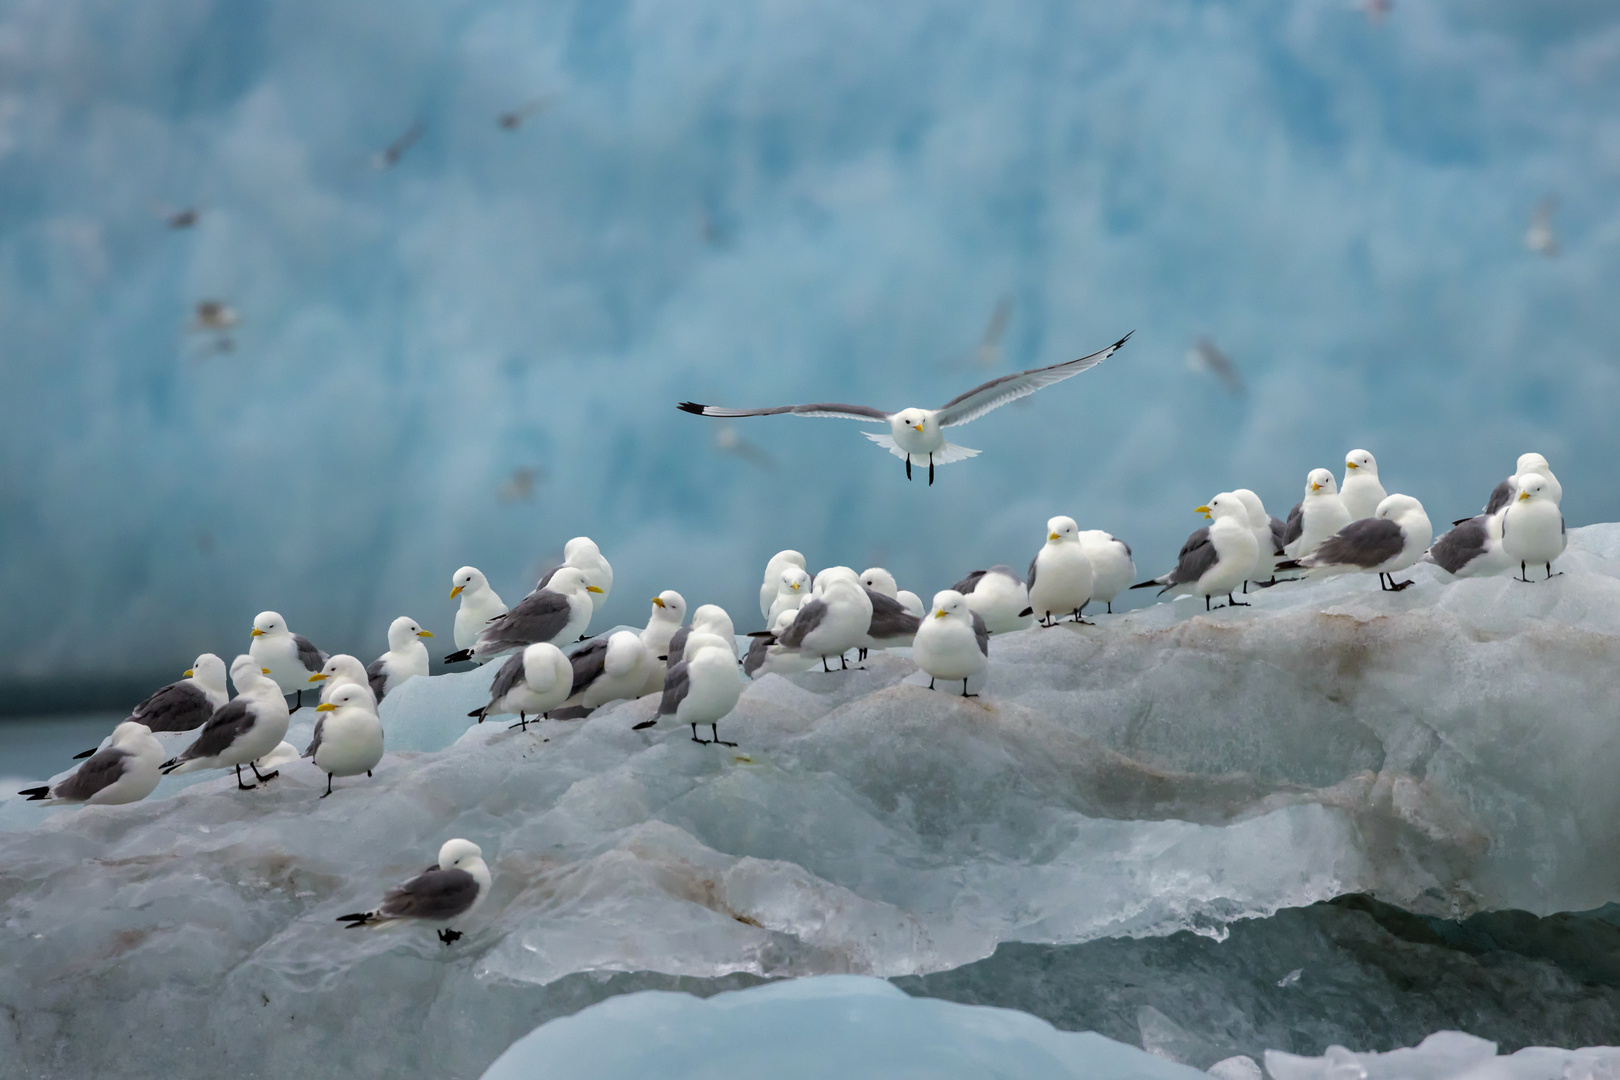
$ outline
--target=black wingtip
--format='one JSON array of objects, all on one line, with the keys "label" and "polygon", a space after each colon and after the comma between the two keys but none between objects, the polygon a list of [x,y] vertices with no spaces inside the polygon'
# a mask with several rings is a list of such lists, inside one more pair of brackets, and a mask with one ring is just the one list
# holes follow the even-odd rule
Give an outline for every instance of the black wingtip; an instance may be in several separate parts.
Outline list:
[{"label": "black wingtip", "polygon": [[18,794],[27,797],[29,801],[38,801],[48,798],[50,790],[48,786],[42,786],[19,791]]},{"label": "black wingtip", "polygon": [[1299,560],[1291,559],[1286,561],[1275,563],[1275,570],[1295,570],[1306,569]]},{"label": "black wingtip", "polygon": [[179,758],[174,758],[164,762],[160,767],[161,771],[166,774],[176,768],[180,762]]},{"label": "black wingtip", "polygon": [[1134,329],[1129,332],[1117,342],[1113,347],[1116,350],[1124,345],[1134,333]]},{"label": "black wingtip", "polygon": [[1019,617],[1032,616],[1033,614],[1033,607],[1027,607],[1019,613]]},{"label": "black wingtip", "polygon": [[477,717],[481,723],[484,718],[485,712],[485,708],[481,708],[470,711],[467,715],[470,718]]},{"label": "black wingtip", "polygon": [[344,922],[348,924],[347,928],[355,928],[363,926],[372,920],[372,913],[366,912],[360,913],[353,913],[340,916],[334,921]]},{"label": "black wingtip", "polygon": [[696,415],[704,415],[707,406],[693,402],[680,402],[677,406],[679,410]]},{"label": "black wingtip", "polygon": [[97,752],[97,748],[93,748],[75,755],[74,755],[73,760],[81,760],[86,759],[92,756]]},{"label": "black wingtip", "polygon": [[1459,526],[1473,519],[1470,517],[1464,517],[1466,518],[1454,520],[1452,523],[1453,527]]},{"label": "black wingtip", "polygon": [[1129,587],[1131,589],[1138,589],[1150,587],[1161,584],[1156,580],[1149,580],[1143,582],[1134,584]]},{"label": "black wingtip", "polygon": [[444,663],[454,663],[472,659],[474,654],[472,649],[464,649],[444,656]]}]

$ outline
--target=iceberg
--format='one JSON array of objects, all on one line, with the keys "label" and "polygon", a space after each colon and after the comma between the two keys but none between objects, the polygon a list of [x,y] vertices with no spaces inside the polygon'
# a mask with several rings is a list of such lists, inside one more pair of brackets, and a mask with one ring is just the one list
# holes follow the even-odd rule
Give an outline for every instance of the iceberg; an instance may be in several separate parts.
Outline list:
[{"label": "iceberg", "polygon": [[[768,676],[749,685],[726,727],[738,750],[693,744],[684,728],[631,729],[654,714],[655,698],[612,704],[579,721],[533,723],[526,732],[466,718],[487,691],[488,668],[409,681],[383,703],[389,751],[371,779],[351,778],[323,801],[324,776],[295,762],[265,789],[241,793],[225,778],[171,778],[139,805],[66,811],[0,804],[1,1049],[42,1074],[130,1073],[287,1075],[310,1061],[363,1073],[405,1062],[435,1075],[472,1076],[535,1023],[630,989],[736,989],[751,980],[810,975],[924,976],[983,960],[1005,943],[1064,945],[1188,932],[1219,940],[1237,923],[1354,892],[1438,918],[1513,907],[1536,915],[1598,907],[1619,889],[1617,749],[1605,676],[1620,660],[1620,525],[1573,530],[1563,578],[1529,585],[1503,578],[1445,582],[1423,567],[1416,587],[1391,596],[1367,578],[1281,586],[1209,615],[1191,601],[994,638],[982,699],[933,692],[902,650],[873,655],[861,671]],[[479,843],[495,875],[490,897],[451,948],[412,928],[346,932],[333,921],[417,870],[453,835]],[[1169,1048],[1190,1020],[1147,1001],[1164,1015],[1137,1024]]]}]

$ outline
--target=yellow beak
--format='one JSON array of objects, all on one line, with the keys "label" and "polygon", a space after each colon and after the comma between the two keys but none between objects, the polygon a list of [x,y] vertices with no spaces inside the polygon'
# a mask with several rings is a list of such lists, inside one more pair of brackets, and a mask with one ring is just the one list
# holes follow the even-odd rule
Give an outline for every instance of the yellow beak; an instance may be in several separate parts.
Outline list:
[{"label": "yellow beak", "polygon": [[650,602],[660,608],[664,608],[667,606],[663,600],[659,597],[654,597]]},{"label": "yellow beak", "polygon": [[188,669],[183,672],[183,677],[189,678],[194,676],[194,669]]},{"label": "yellow beak", "polygon": [[336,706],[330,702],[325,702],[316,706],[316,711],[328,712],[329,711],[336,711]]},{"label": "yellow beak", "polygon": [[935,616],[937,618],[943,618],[947,617],[947,613],[943,609],[936,611]]},{"label": "yellow beak", "polygon": [[327,677],[327,675],[323,673],[318,673],[311,675],[307,681],[312,682],[324,681]]},{"label": "yellow beak", "polygon": [[431,632],[424,630],[418,632],[417,636],[426,638],[430,638],[434,636]]},{"label": "yellow beak", "polygon": [[586,586],[588,592],[600,594],[604,592],[601,588],[591,585]]},{"label": "yellow beak", "polygon": [[921,424],[913,425],[914,429],[919,432],[923,432],[925,429],[925,425]]},{"label": "yellow beak", "polygon": [[1310,490],[1313,492],[1319,491],[1321,489],[1321,485],[1314,482],[1310,484]]},{"label": "yellow beak", "polygon": [[251,637],[263,636],[264,632],[256,627],[251,630]]},{"label": "yellow beak", "polygon": [[464,590],[464,586],[456,585],[451,591],[449,595],[452,599],[458,596]]},{"label": "yellow beak", "polygon": [[1199,513],[1209,517],[1213,515],[1208,505],[1202,505],[1195,508],[1195,513]]},{"label": "yellow beak", "polygon": [[270,669],[261,667],[261,672],[265,675],[270,675],[271,673]]},{"label": "yellow beak", "polygon": [[1355,469],[1359,467],[1356,463],[1350,461],[1346,461],[1345,466],[1350,469]]},{"label": "yellow beak", "polygon": [[1518,496],[1519,501],[1523,501],[1528,500],[1530,496],[1529,492],[1525,491],[1526,492],[1521,492]]},{"label": "yellow beak", "polygon": [[1049,541],[1056,541],[1061,539],[1060,534],[1053,532],[1049,534]]},{"label": "yellow beak", "polygon": [[790,590],[797,591],[801,587],[801,583],[794,582],[790,584]]}]

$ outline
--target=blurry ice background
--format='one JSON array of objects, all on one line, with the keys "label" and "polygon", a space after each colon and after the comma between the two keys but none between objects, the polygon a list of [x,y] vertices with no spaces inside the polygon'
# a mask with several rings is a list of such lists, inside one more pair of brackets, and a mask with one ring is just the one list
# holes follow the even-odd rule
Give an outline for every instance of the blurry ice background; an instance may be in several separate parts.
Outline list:
[{"label": "blurry ice background", "polygon": [[[1307,471],[1361,445],[1378,454],[1386,486],[1425,499],[1436,522],[1469,512],[1526,448],[1556,463],[1571,523],[1616,519],[1616,272],[1620,265],[1620,11],[1596,1],[1403,0],[1377,25],[1342,0],[1101,4],[560,2],[276,2],[9,0],[0,7],[0,588],[0,680],[171,677],[201,649],[239,649],[254,612],[274,607],[325,648],[380,653],[387,620],[405,611],[447,637],[449,573],[470,561],[513,600],[570,535],[592,534],[621,572],[602,625],[641,619],[646,597],[667,586],[748,613],[765,557],[791,543],[818,565],[884,563],[924,596],[984,562],[1021,564],[1058,511],[1125,536],[1154,573],[1196,523],[1191,506],[1241,481],[1285,511]],[[925,488],[846,423],[784,419],[743,422],[732,433],[774,447],[775,472],[716,448],[717,427],[673,409],[684,398],[744,405],[827,399],[931,406],[986,376],[973,349],[1002,296],[1013,305],[995,371],[1067,360],[1137,330],[1131,345],[1099,370],[974,424],[961,440],[986,452]],[[1232,358],[1248,390],[1239,398],[1183,360],[1201,334]],[[1525,248],[1534,207],[1556,195],[1557,258]],[[231,306],[230,352],[190,324],[206,299]],[[375,157],[419,123],[421,137],[385,169]],[[547,104],[508,129],[496,117],[545,96]],[[196,225],[172,230],[161,216],[192,207]]]}]

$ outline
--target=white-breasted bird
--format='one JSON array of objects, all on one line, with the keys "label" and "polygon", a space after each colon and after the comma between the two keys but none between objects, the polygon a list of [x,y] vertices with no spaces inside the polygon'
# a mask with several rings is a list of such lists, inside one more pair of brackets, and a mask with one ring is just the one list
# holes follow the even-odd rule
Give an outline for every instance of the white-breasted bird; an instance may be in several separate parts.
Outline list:
[{"label": "white-breasted bird", "polygon": [[114,805],[131,803],[143,799],[155,789],[161,777],[160,769],[165,750],[146,725],[134,720],[125,720],[116,726],[106,745],[91,753],[86,761],[67,777],[53,784],[19,791],[29,801],[41,801],[48,805],[73,804],[96,805]]},{"label": "white-breasted bird", "polygon": [[488,715],[520,715],[519,724],[511,726],[526,728],[528,715],[544,716],[564,702],[572,692],[573,670],[567,657],[554,645],[548,642],[538,642],[525,647],[523,651],[510,656],[502,665],[491,684],[490,700],[485,706],[467,713],[481,724]]},{"label": "white-breasted bird", "polygon": [[[1496,485],[1482,510],[1484,514],[1496,514],[1506,509],[1518,493],[1518,486],[1520,479],[1531,473],[1541,474],[1549,483],[1548,491],[1555,502],[1561,503],[1562,488],[1544,456],[1538,453],[1531,452],[1519,455],[1515,472]],[[1453,525],[1461,525],[1467,518],[1454,521]]]},{"label": "white-breasted bird", "polygon": [[575,650],[569,657],[573,675],[571,693],[558,710],[577,710],[574,716],[582,716],[612,701],[632,699],[641,696],[651,674],[662,668],[656,658],[649,654],[638,633],[622,629],[604,638],[600,637]]},{"label": "white-breasted bird", "polygon": [[[657,716],[674,716],[676,721],[690,724],[694,742],[734,746],[738,744],[718,739],[717,723],[734,709],[743,688],[742,673],[736,656],[734,642],[708,633],[695,633],[687,643],[685,659],[669,667]],[[697,724],[710,724],[712,734],[709,740],[698,738]],[[635,728],[648,727],[651,722],[644,722]]]},{"label": "white-breasted bird", "polygon": [[1136,570],[1131,550],[1128,544],[1103,530],[1083,530],[1078,533],[1080,544],[1092,567],[1092,587],[1091,602],[1105,602],[1108,613],[1112,615],[1111,602],[1122,592],[1129,588],[1134,581]]},{"label": "white-breasted bird", "polygon": [[1457,578],[1492,576],[1510,571],[1512,560],[1502,546],[1502,512],[1495,512],[1460,520],[1447,532],[1433,542],[1423,560],[1437,565]]},{"label": "white-breasted bird", "polygon": [[988,645],[990,633],[983,618],[968,606],[966,597],[954,590],[942,590],[934,595],[931,615],[924,618],[916,633],[912,651],[913,658],[921,669],[930,675],[930,689],[934,689],[936,679],[963,680],[962,697],[978,696],[968,693],[969,680],[983,672],[988,664]]},{"label": "white-breasted bird", "polygon": [[[226,683],[226,668],[221,658],[211,652],[197,656],[192,668],[186,670],[181,680],[165,685],[132,709],[127,719],[142,724],[152,733],[191,731],[203,725],[214,711],[230,698]],[[75,755],[76,760],[91,757],[99,747]]]},{"label": "white-breasted bird", "polygon": [[653,664],[642,691],[642,695],[661,692],[667,662],[662,658],[667,656],[672,637],[680,628],[686,616],[686,602],[681,594],[673,590],[665,590],[652,599],[649,619],[640,636]]},{"label": "white-breasted bird", "polygon": [[1308,577],[1354,572],[1378,573],[1381,589],[1400,592],[1414,583],[1412,579],[1396,584],[1394,574],[1415,564],[1426,554],[1433,538],[1432,525],[1421,503],[1413,497],[1396,494],[1384,497],[1372,517],[1353,520],[1332,537],[1322,542],[1312,554],[1294,562],[1279,564],[1279,569],[1305,568]]},{"label": "white-breasted bird", "polygon": [[255,762],[276,748],[285,736],[289,722],[289,710],[279,687],[250,655],[238,655],[231,665],[230,676],[238,695],[216,710],[204,725],[195,741],[178,755],[163,764],[163,774],[182,773],[202,769],[233,768],[240,790],[250,790],[256,786],[243,783],[240,772],[242,765],[249,765],[260,784],[276,777],[277,771],[261,774]]},{"label": "white-breasted bird", "polygon": [[1267,513],[1258,495],[1250,489],[1242,488],[1232,491],[1244,504],[1249,525],[1255,536],[1259,552],[1255,567],[1243,585],[1243,592],[1247,593],[1249,581],[1259,585],[1268,585],[1274,582],[1277,553],[1276,520]]},{"label": "white-breasted bird", "polygon": [[694,610],[691,625],[679,628],[671,637],[665,656],[666,668],[680,662],[685,656],[686,645],[690,636],[697,633],[707,633],[730,643],[735,656],[735,628],[729,615],[720,605],[704,604]]},{"label": "white-breasted bird", "polygon": [[980,615],[991,633],[1009,633],[1029,627],[1035,621],[1024,579],[1012,568],[1003,564],[998,564],[986,570],[975,570],[951,589],[964,596],[970,609]]},{"label": "white-breasted bird", "polygon": [[859,580],[864,587],[898,601],[907,613],[920,619],[925,613],[925,609],[919,596],[914,592],[900,589],[892,573],[882,567],[871,567],[861,573]]},{"label": "white-breasted bird", "polygon": [[286,694],[296,694],[296,701],[291,711],[295,711],[302,706],[302,694],[307,687],[309,675],[320,671],[327,660],[327,655],[302,636],[291,632],[280,614],[272,610],[258,613],[254,621],[248,653],[260,668],[268,670],[270,679]]},{"label": "white-breasted bird", "polygon": [[1541,474],[1529,473],[1519,479],[1517,495],[1502,513],[1502,545],[1510,559],[1521,563],[1521,580],[1528,582],[1527,564],[1544,564],[1547,580],[1556,575],[1551,570],[1551,563],[1562,554],[1568,544],[1563,516],[1551,481]]},{"label": "white-breasted bird", "polygon": [[1048,520],[1046,541],[1031,561],[1026,580],[1031,610],[1044,626],[1055,625],[1055,616],[1071,612],[1075,622],[1085,622],[1080,611],[1091,600],[1093,585],[1093,568],[1079,540],[1079,529],[1074,520],[1066,516],[1058,516]]},{"label": "white-breasted bird", "polygon": [[453,638],[458,649],[472,649],[476,644],[479,633],[485,628],[490,620],[503,614],[509,609],[489,584],[484,574],[475,567],[463,566],[453,575],[450,599],[462,598],[454,619]]},{"label": "white-breasted bird", "polygon": [[314,764],[329,776],[327,788],[321,799],[331,794],[333,777],[365,774],[369,777],[382,758],[384,750],[384,733],[373,700],[365,687],[350,682],[335,689],[330,698],[315,708],[324,715],[316,722],[311,741],[302,756],[313,759]]},{"label": "white-breasted bird", "polygon": [[1377,509],[1387,494],[1379,479],[1377,462],[1371,453],[1363,449],[1355,449],[1346,455],[1344,480],[1339,489],[1339,494],[1352,521],[1375,516]]},{"label": "white-breasted bird", "polygon": [[783,610],[769,630],[750,634],[751,642],[743,660],[744,674],[757,680],[767,674],[794,674],[808,671],[814,666],[815,658],[780,644],[779,637],[796,618],[798,608]]},{"label": "white-breasted bird", "polygon": [[767,625],[774,625],[778,616],[784,611],[795,610],[803,604],[812,594],[811,578],[808,571],[800,567],[788,566],[779,576],[777,593],[766,615]]},{"label": "white-breasted bird", "polygon": [[586,630],[593,614],[592,598],[602,593],[601,587],[588,583],[585,571],[573,566],[563,566],[546,577],[538,588],[505,613],[491,620],[480,633],[474,646],[445,656],[446,663],[470,659],[486,659],[542,642],[557,645],[572,644]]},{"label": "white-breasted bird", "polygon": [[412,618],[401,616],[391,622],[387,636],[390,648],[365,669],[376,702],[380,703],[387,694],[407,679],[417,676],[427,676],[429,672],[429,655],[421,639],[433,637],[432,633],[423,629]]},{"label": "white-breasted bird", "polygon": [[907,478],[911,478],[913,464],[928,466],[930,486],[934,479],[934,467],[976,456],[979,452],[947,442],[942,429],[968,422],[1010,402],[1096,366],[1120,348],[1131,335],[1127,335],[1109,347],[1076,360],[999,377],[957,396],[938,409],[905,408],[892,413],[866,406],[826,403],[743,410],[681,402],[677,408],[698,415],[727,418],[788,414],[849,419],[888,424],[888,433],[865,433],[867,437],[904,460]]},{"label": "white-breasted bird", "polygon": [[592,613],[608,600],[614,579],[611,565],[591,538],[581,536],[570,539],[565,545],[563,565],[542,577],[538,587],[544,589],[559,570],[565,567],[573,567],[583,572],[586,585],[590,586]]},{"label": "white-breasted bird", "polygon": [[787,549],[777,552],[767,563],[759,593],[761,616],[768,617],[772,605],[778,593],[781,572],[791,566],[802,570],[806,568],[805,555],[795,550]]},{"label": "white-breasted bird", "polygon": [[490,890],[492,878],[478,845],[460,838],[447,841],[440,848],[437,865],[389,891],[378,909],[339,916],[337,921],[348,923],[347,928],[386,926],[404,921],[415,921],[441,925],[437,936],[447,947],[463,934],[448,927],[450,921],[464,918],[480,905]]},{"label": "white-breasted bird", "polygon": [[1317,468],[1308,473],[1303,500],[1294,506],[1286,521],[1283,536],[1283,551],[1288,558],[1300,559],[1314,551],[1317,545],[1350,522],[1351,516],[1338,493],[1337,482],[1327,469]]},{"label": "white-breasted bird", "polygon": [[1224,492],[1194,510],[1211,518],[1211,524],[1194,531],[1183,546],[1174,569],[1160,577],[1136,584],[1132,588],[1160,586],[1160,596],[1169,593],[1202,596],[1206,601],[1206,611],[1212,610],[1211,598],[1215,595],[1227,594],[1229,606],[1250,606],[1236,600],[1232,594],[1249,576],[1260,551],[1244,503],[1232,492]]},{"label": "white-breasted bird", "polygon": [[841,669],[847,669],[846,651],[857,647],[871,627],[873,604],[868,592],[848,568],[831,568],[818,574],[814,587],[818,594],[799,608],[793,622],[777,637],[780,644],[809,656],[822,658],[824,671],[831,671],[827,661],[833,654],[840,657]]},{"label": "white-breasted bird", "polygon": [[350,684],[362,686],[372,693],[375,705],[375,695],[371,688],[371,680],[366,668],[356,657],[348,654],[336,654],[329,657],[321,671],[308,677],[310,683],[319,683],[320,702],[327,702],[338,687]]}]

